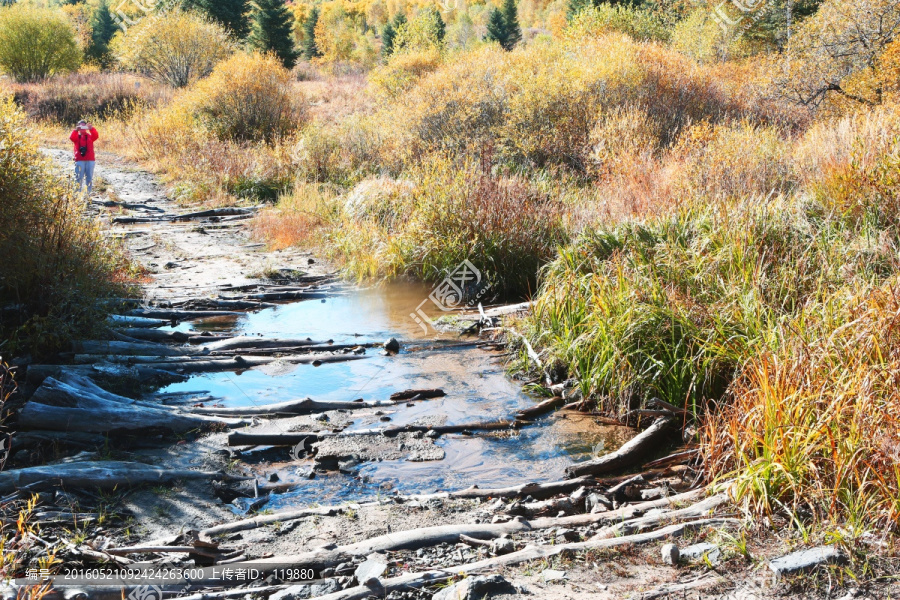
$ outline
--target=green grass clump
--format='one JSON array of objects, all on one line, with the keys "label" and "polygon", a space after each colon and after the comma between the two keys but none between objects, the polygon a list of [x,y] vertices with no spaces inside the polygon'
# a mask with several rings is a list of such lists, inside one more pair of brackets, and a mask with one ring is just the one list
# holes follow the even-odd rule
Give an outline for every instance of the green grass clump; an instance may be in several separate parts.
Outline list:
[{"label": "green grass clump", "polygon": [[807,315],[822,310],[840,289],[879,284],[894,272],[896,260],[888,245],[868,243],[888,235],[897,242],[896,230],[884,231],[851,219],[828,215],[821,204],[782,198],[691,206],[664,217],[587,230],[546,269],[537,306],[527,324],[537,345],[543,346],[581,382],[582,391],[597,398],[605,410],[621,412],[656,397],[700,413],[707,402],[721,399],[740,368],[753,355],[778,348],[784,328],[802,327]]}]

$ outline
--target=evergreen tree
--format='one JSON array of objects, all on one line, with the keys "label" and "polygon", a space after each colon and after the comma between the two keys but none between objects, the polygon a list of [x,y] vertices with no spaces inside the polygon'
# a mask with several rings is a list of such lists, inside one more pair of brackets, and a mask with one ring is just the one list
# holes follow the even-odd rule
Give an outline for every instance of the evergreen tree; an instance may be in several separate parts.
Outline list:
[{"label": "evergreen tree", "polygon": [[504,20],[506,33],[505,40],[502,44],[507,51],[511,50],[522,40],[522,35],[517,13],[516,0],[505,0],[502,9],[502,13]]},{"label": "evergreen tree", "polygon": [[256,0],[248,40],[250,46],[263,52],[273,52],[281,61],[286,68],[292,68],[296,62],[297,57],[292,34],[292,17],[283,0]]},{"label": "evergreen tree", "polygon": [[85,53],[91,59],[104,68],[108,67],[112,61],[109,44],[117,29],[116,23],[109,8],[108,0],[102,0],[92,14],[90,23],[91,27],[91,34],[89,43]]},{"label": "evergreen tree", "polygon": [[396,32],[391,22],[387,22],[382,29],[381,36],[382,47],[381,51],[383,57],[388,57],[393,51],[393,45]]},{"label": "evergreen tree", "polygon": [[322,55],[317,45],[315,37],[315,31],[318,21],[320,13],[318,7],[314,7],[303,24],[304,38],[302,51],[302,55],[307,61]]},{"label": "evergreen tree", "polygon": [[588,7],[593,6],[593,2],[590,0],[568,0],[567,5],[567,19],[570,20],[576,15],[584,9]]},{"label": "evergreen tree", "polygon": [[393,36],[391,39],[391,53],[395,50],[399,50],[400,47],[395,46],[396,37],[402,27],[406,26],[408,22],[407,18],[403,12],[396,14],[391,25],[393,30]]},{"label": "evergreen tree", "polygon": [[487,29],[486,40],[500,43],[501,46],[504,46],[506,38],[506,25],[505,20],[501,11],[492,7],[487,24]]},{"label": "evergreen tree", "polygon": [[431,10],[433,15],[434,29],[436,37],[439,42],[443,42],[446,35],[446,25],[440,13],[436,8],[432,7]]},{"label": "evergreen tree", "polygon": [[248,35],[249,25],[247,17],[250,10],[249,0],[185,0],[185,7],[199,10],[224,27],[227,31],[238,39],[242,39]]}]

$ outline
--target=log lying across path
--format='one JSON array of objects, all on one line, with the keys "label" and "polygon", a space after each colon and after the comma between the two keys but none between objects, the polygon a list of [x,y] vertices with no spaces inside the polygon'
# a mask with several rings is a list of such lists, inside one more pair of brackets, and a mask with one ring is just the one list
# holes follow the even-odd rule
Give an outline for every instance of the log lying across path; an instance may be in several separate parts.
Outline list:
[{"label": "log lying across path", "polygon": [[86,378],[69,375],[61,381],[53,378],[47,378],[21,410],[18,417],[18,427],[23,430],[31,429],[74,432],[99,433],[130,431],[164,430],[176,433],[181,433],[197,429],[207,429],[227,424],[234,425],[246,424],[246,421],[232,421],[199,415],[182,413],[175,408],[151,404],[117,395],[104,390]]},{"label": "log lying across path", "polygon": [[60,486],[76,488],[108,488],[153,483],[162,483],[180,479],[235,479],[220,472],[198,471],[165,467],[157,467],[141,463],[118,461],[105,461],[101,462],[74,462],[25,468],[0,472],[0,494],[6,494],[29,485],[29,490],[53,488]]},{"label": "log lying across path", "polygon": [[143,366],[178,374],[223,371],[245,370],[279,361],[294,364],[311,364],[315,366],[322,364],[344,362],[365,359],[369,356],[358,354],[310,353],[312,354],[278,356],[245,356],[221,357],[197,355],[167,356],[129,356],[107,355],[75,355],[76,367],[82,366],[89,369],[97,364],[112,366],[135,365],[139,368]]},{"label": "log lying across path", "polygon": [[147,356],[181,356],[198,352],[195,348],[175,348],[162,344],[148,342],[144,343],[138,342],[111,341],[99,340],[89,340],[73,343],[73,351],[80,354],[97,355]]},{"label": "log lying across path", "polygon": [[220,317],[225,316],[241,316],[243,312],[220,310],[191,310],[147,308],[129,310],[128,316],[142,317],[153,319],[165,319],[171,321],[178,321]]},{"label": "log lying across path", "polygon": [[566,468],[566,474],[570,477],[604,474],[632,466],[638,462],[641,457],[659,448],[669,434],[675,423],[674,419],[667,417],[663,417],[656,420],[650,427],[633,438],[615,451],[592,460],[574,464]]},{"label": "log lying across path", "polygon": [[68,376],[93,377],[97,376],[123,378],[130,377],[146,383],[154,383],[158,385],[164,385],[188,380],[186,376],[168,370],[169,366],[165,365],[161,368],[150,365],[101,364],[87,364],[83,365],[28,365],[27,370],[27,382],[38,385],[48,377],[59,379]]},{"label": "log lying across path", "polygon": [[351,402],[327,401],[316,401],[309,398],[257,406],[227,408],[221,407],[195,407],[188,409],[190,413],[209,415],[232,416],[287,416],[315,414],[335,410],[347,410],[397,406],[398,402],[387,401]]},{"label": "log lying across path", "polygon": [[295,446],[301,442],[312,443],[328,438],[347,436],[374,435],[383,435],[387,437],[395,437],[401,433],[418,432],[433,432],[437,435],[452,433],[467,433],[477,431],[491,431],[516,429],[528,423],[520,421],[493,421],[453,425],[432,426],[418,425],[407,425],[385,428],[335,432],[302,432],[280,433],[248,433],[236,431],[230,434],[228,440],[229,446],[261,445],[268,446]]}]

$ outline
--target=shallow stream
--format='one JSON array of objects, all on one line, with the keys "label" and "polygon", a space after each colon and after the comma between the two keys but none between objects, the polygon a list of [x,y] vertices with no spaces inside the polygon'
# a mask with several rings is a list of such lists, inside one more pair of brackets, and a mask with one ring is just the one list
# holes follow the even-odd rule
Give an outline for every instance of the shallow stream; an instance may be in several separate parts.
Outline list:
[{"label": "shallow stream", "polygon": [[[240,372],[203,374],[165,388],[164,392],[207,390],[225,406],[253,406],[307,397],[317,400],[387,400],[392,392],[413,388],[443,388],[447,396],[386,409],[392,425],[401,425],[424,419],[454,424],[511,418],[516,411],[540,401],[505,373],[502,357],[476,347],[431,349],[432,342],[452,343],[461,341],[457,333],[440,333],[429,327],[426,332],[411,316],[432,291],[428,287],[409,284],[390,284],[368,289],[352,289],[334,297],[290,303],[244,315],[182,324],[180,330],[201,330],[275,338],[310,338],[317,341],[333,340],[335,344],[381,342],[395,336],[404,345],[398,355],[385,356],[379,348],[368,348],[365,360],[320,365],[278,365]],[[277,508],[294,504],[366,497],[397,490],[406,493],[461,489],[476,483],[483,488],[562,478],[564,467],[597,451],[609,451],[621,445],[629,436],[627,429],[596,424],[590,417],[569,413],[542,418],[538,423],[511,434],[444,435],[436,442],[446,453],[444,460],[420,462],[397,460],[363,463],[354,476],[338,475],[319,477],[271,501],[267,508]],[[310,471],[309,461],[291,462],[286,447],[281,472],[289,477]],[[350,429],[383,426],[382,417],[371,410],[355,419]],[[422,307],[433,319],[443,314],[429,301]]]}]

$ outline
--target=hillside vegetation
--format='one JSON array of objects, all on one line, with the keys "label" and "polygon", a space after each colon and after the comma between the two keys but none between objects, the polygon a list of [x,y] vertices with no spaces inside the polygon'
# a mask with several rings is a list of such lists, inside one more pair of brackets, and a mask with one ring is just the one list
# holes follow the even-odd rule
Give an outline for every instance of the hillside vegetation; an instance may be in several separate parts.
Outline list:
[{"label": "hillside vegetation", "polygon": [[[89,64],[76,77],[93,78],[93,85],[52,92],[59,77],[42,85],[0,60],[23,107],[45,123],[74,118],[63,104],[55,113],[48,95],[96,97],[96,109],[117,149],[155,168],[186,203],[270,202],[253,225],[256,236],[274,246],[315,246],[356,278],[403,277],[439,281],[465,258],[485,272],[496,300],[534,297],[534,311],[519,325],[559,381],[571,378],[602,411],[620,415],[655,398],[686,408],[701,421],[698,438],[712,478],[737,477],[738,501],[760,514],[785,510],[851,538],[873,528],[895,530],[900,523],[900,476],[895,466],[900,429],[896,392],[900,369],[898,252],[900,248],[900,5],[890,0],[775,1],[749,14],[713,3],[639,2],[629,6],[540,0],[447,4],[382,0],[278,3],[189,2],[109,36],[96,35],[104,7],[89,0],[59,8],[86,49]],[[118,94],[112,82],[138,74],[146,84]],[[0,33],[14,12],[0,8]],[[66,62],[43,76],[74,67]]]}]

